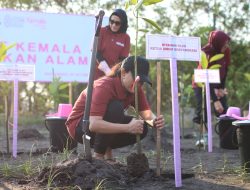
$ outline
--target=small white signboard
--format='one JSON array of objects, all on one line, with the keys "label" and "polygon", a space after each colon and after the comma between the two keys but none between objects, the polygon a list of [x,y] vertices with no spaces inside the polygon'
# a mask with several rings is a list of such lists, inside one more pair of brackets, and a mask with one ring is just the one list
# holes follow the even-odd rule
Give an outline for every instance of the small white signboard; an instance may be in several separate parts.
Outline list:
[{"label": "small white signboard", "polygon": [[200,61],[200,53],[201,49],[200,42],[200,38],[198,37],[186,37],[170,36],[157,34],[147,34],[146,37],[146,58],[149,59],[155,59],[166,60],[170,59],[183,60],[196,61]]},{"label": "small white signboard", "polygon": [[218,69],[195,69],[194,72],[194,81],[196,82],[200,82],[205,83],[208,77],[208,82],[211,83],[220,83],[220,74]]},{"label": "small white signboard", "polygon": [[9,81],[17,80],[20,81],[35,81],[35,65],[31,65],[15,64],[17,65],[9,64],[0,64],[0,80]]}]

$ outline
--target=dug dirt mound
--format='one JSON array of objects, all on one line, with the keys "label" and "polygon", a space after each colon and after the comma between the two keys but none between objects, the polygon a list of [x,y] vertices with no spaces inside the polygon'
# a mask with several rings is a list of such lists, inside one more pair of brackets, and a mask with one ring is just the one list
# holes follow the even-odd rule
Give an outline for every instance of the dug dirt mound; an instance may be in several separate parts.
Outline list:
[{"label": "dug dirt mound", "polygon": [[127,170],[129,174],[135,177],[139,177],[146,173],[148,170],[149,172],[149,165],[147,157],[143,154],[131,153],[127,158]]},{"label": "dug dirt mound", "polygon": [[141,183],[152,180],[155,182],[162,179],[156,176],[154,171],[149,169],[141,176],[137,178],[129,174],[127,170],[127,166],[119,163],[111,164],[106,162],[102,160],[94,159],[91,162],[87,160],[83,159],[81,160],[77,158],[77,159],[67,161],[59,163],[52,167],[47,167],[42,170],[38,176],[37,180],[41,186],[51,183],[51,187],[68,187],[66,186],[75,187],[79,187],[82,189],[93,189],[99,185],[106,188],[113,188],[117,187],[126,189],[136,184],[137,183]]},{"label": "dug dirt mound", "polygon": [[35,138],[39,139],[43,139],[45,137],[36,129],[23,129],[19,131],[18,134],[18,138],[20,139]]}]

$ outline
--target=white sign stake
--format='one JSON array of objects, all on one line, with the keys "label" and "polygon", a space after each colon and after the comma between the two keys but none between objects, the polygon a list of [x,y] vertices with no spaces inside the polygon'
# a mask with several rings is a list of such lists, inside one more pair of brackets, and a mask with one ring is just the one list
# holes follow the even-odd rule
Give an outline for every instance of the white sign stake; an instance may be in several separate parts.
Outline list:
[{"label": "white sign stake", "polygon": [[209,83],[220,83],[220,77],[219,70],[217,69],[195,69],[194,72],[194,80],[196,83],[200,82],[205,83],[206,93],[206,100],[207,118],[208,136],[208,152],[212,152],[212,130],[211,117],[211,113],[210,96],[210,92]]},{"label": "white sign stake", "polygon": [[173,130],[174,150],[175,177],[175,183],[176,187],[182,187],[181,171],[181,167],[180,144],[180,139],[179,116],[178,90],[177,64],[177,60],[200,61],[200,38],[196,37],[182,37],[170,36],[154,34],[147,34],[146,37],[146,55],[147,59],[162,60],[170,60],[171,78],[172,107]]}]

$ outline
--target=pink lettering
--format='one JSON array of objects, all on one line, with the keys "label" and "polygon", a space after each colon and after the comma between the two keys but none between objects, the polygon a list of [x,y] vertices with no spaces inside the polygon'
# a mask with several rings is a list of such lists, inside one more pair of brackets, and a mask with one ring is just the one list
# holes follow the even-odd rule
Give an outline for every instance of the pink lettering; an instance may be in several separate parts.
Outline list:
[{"label": "pink lettering", "polygon": [[61,56],[57,56],[57,64],[63,64],[65,63],[61,62],[60,57]]},{"label": "pink lettering", "polygon": [[11,57],[10,58],[11,54],[10,54],[6,55],[6,56],[4,60],[6,62],[12,62]]},{"label": "pink lettering", "polygon": [[35,65],[36,61],[36,56],[37,55],[33,54],[34,55],[28,54],[28,63],[34,63]]},{"label": "pink lettering", "polygon": [[67,64],[75,64],[75,63],[74,59],[71,55],[68,60]]},{"label": "pink lettering", "polygon": [[16,46],[16,51],[25,51],[23,45],[25,44],[21,43],[17,43]]},{"label": "pink lettering", "polygon": [[48,56],[45,62],[47,63],[45,64],[54,64],[53,58],[50,56]]},{"label": "pink lettering", "polygon": [[38,48],[39,52],[48,52],[48,44],[40,44],[39,42]]},{"label": "pink lettering", "polygon": [[52,48],[53,49],[50,51],[55,52],[61,53],[60,52],[59,48],[57,44],[55,44]]},{"label": "pink lettering", "polygon": [[35,43],[33,42],[31,43],[29,43],[28,46],[28,51],[33,52],[35,52]]},{"label": "pink lettering", "polygon": [[63,53],[67,53],[65,54],[71,53],[66,49],[66,45],[64,43],[63,48]]},{"label": "pink lettering", "polygon": [[76,45],[73,50],[73,53],[77,53],[81,54],[81,51],[79,46],[77,45]]},{"label": "pink lettering", "polygon": [[16,63],[20,62],[24,63],[24,60],[22,54],[19,54],[16,59]]},{"label": "pink lettering", "polygon": [[80,65],[84,65],[88,64],[88,60],[87,57],[79,57],[78,60],[78,64]]}]

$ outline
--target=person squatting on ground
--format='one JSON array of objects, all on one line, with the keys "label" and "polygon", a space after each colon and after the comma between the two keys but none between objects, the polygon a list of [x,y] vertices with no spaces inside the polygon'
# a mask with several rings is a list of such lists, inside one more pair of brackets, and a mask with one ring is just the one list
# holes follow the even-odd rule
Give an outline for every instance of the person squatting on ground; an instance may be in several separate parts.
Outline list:
[{"label": "person squatting on ground", "polygon": [[101,28],[100,33],[98,44],[97,55],[97,62],[96,71],[94,79],[96,80],[102,76],[107,75],[111,72],[111,68],[116,64],[120,62],[127,57],[128,57],[130,49],[130,38],[128,34],[126,32],[128,27],[128,23],[127,16],[125,11],[121,9],[116,9],[111,15],[109,18],[109,25],[106,26]]},{"label": "person squatting on ground", "polygon": [[[148,126],[144,120],[153,120],[153,127],[160,129],[164,128],[164,119],[162,115],[156,117],[150,109],[148,102],[142,88],[143,83],[145,82],[151,85],[151,83],[148,77],[149,69],[149,63],[145,58],[138,56],[137,59],[137,69],[139,80],[135,80],[134,71],[134,63],[135,57],[131,56],[122,61],[121,63],[116,65],[109,76],[102,77],[94,82],[91,106],[89,122],[90,122],[89,127],[91,139],[90,143],[94,151],[94,157],[100,159],[104,159],[112,160],[112,149],[119,148],[136,143],[136,134],[140,134],[140,138],[143,139],[146,135],[148,130]],[[67,128],[71,137],[81,143],[82,143],[82,120],[84,113],[87,89],[82,91],[75,104],[72,111],[66,122]],[[130,106],[135,106],[135,101],[134,90],[136,84],[138,87],[138,104],[139,114],[142,119],[135,119],[134,117],[124,114],[124,111]]]}]

